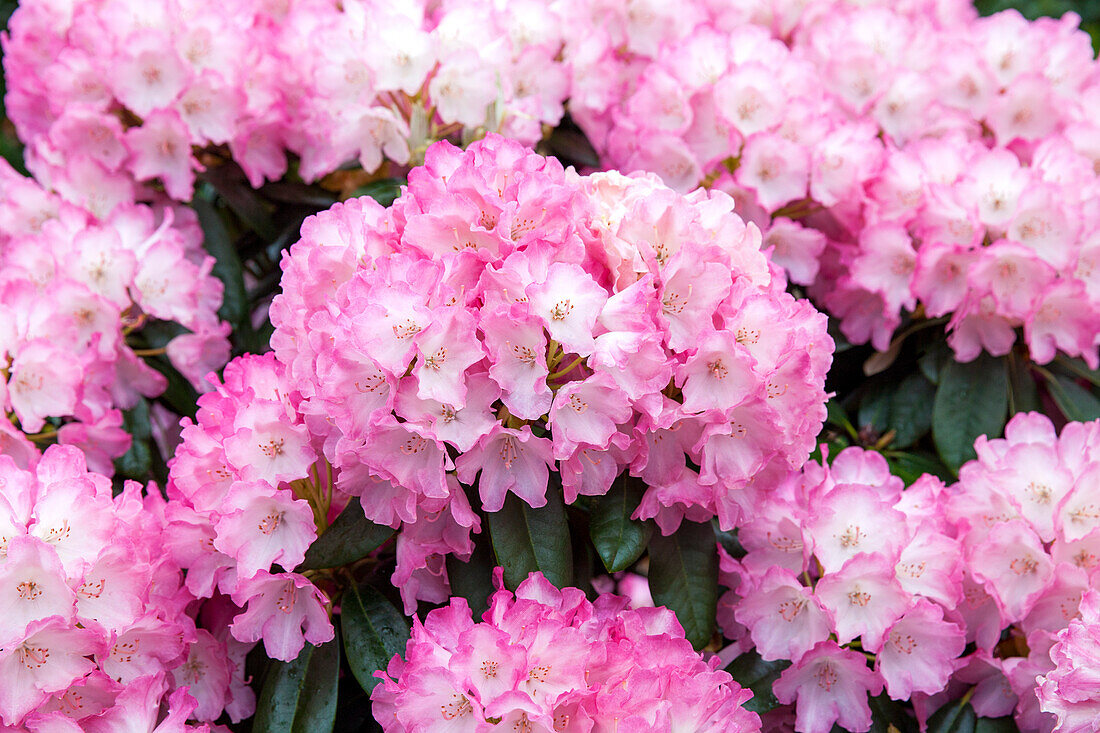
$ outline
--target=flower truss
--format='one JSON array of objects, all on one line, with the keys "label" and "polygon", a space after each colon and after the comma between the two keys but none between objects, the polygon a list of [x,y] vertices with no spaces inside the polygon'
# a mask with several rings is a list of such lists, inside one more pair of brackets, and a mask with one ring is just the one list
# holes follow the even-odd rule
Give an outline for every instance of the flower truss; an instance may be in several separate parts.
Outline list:
[{"label": "flower truss", "polygon": [[113,499],[110,479],[87,470],[83,454],[73,446],[51,446],[42,454],[0,455],[0,679],[0,731],[107,732],[125,729],[171,733],[212,729],[185,725],[186,720],[213,721],[226,711],[234,721],[253,713],[254,696],[243,680],[245,646],[200,628],[187,612],[193,597],[183,586],[181,568],[163,553],[166,505],[155,486],[143,497],[142,486],[132,481]]},{"label": "flower truss", "polygon": [[535,508],[546,504],[547,476],[559,473],[566,504],[583,495],[602,495],[623,470],[642,478],[649,486],[636,516],[655,519],[668,534],[685,518],[700,522],[716,515],[724,527],[732,527],[756,496],[803,463],[825,416],[823,378],[833,352],[822,315],[783,292],[785,282],[760,251],[758,232],[731,213],[733,202],[722,193],[681,196],[649,177],[600,174],[582,178],[514,143],[492,135],[463,152],[445,142],[429,147],[424,167],[411,171],[407,190],[389,210],[366,198],[348,201],[309,220],[284,264],[283,291],[272,305],[273,347],[286,372],[306,428],[334,472],[337,492],[359,497],[369,520],[401,527],[395,580],[410,610],[418,597],[440,603],[449,596],[441,554],[469,555],[480,520],[463,487],[476,487],[481,511],[498,512],[510,492]]},{"label": "flower truss", "polygon": [[301,563],[319,528],[327,526],[328,506],[332,499],[331,484],[310,473],[317,456],[292,402],[282,366],[270,355],[235,358],[225,369],[224,382],[200,398],[196,424],[184,419],[181,443],[171,463],[166,513],[166,547],[173,558],[186,572],[186,587],[197,598],[215,598],[221,603],[221,625],[238,643],[249,646],[262,639],[269,657],[288,661],[296,658],[306,641],[317,645],[334,638],[325,596],[304,576],[272,567],[293,569]]},{"label": "flower truss", "polygon": [[[1084,594],[1100,587],[1100,422],[1068,423],[1057,436],[1049,418],[1037,413],[1020,413],[1008,423],[1003,439],[977,441],[977,459],[961,467],[959,483],[950,489],[947,510],[961,542],[965,558],[963,581],[964,601],[959,608],[967,625],[967,641],[975,641],[982,666],[968,668],[966,681],[982,683],[977,688],[988,694],[973,699],[975,710],[992,718],[1014,711],[1021,730],[1051,730],[1056,712],[1063,730],[1074,730],[1072,720],[1081,713],[1066,703],[1082,701],[1071,682],[1061,695],[1053,693],[1058,682],[1049,682],[1036,696],[1037,676],[1049,674],[1056,681],[1064,672],[1065,659],[1052,649],[1059,639],[1085,639],[1081,631],[1066,630],[1072,620],[1083,613],[1074,629],[1087,628],[1095,623],[1095,607],[1081,607]],[[1052,671],[1061,663],[1063,672]]]},{"label": "flower truss", "polygon": [[945,319],[957,358],[967,362],[982,352],[1007,354],[1020,327],[1034,361],[1046,364],[1058,350],[1097,364],[1100,312],[1097,183],[1096,114],[1100,85],[1089,37],[1077,29],[1077,16],[1028,22],[1014,11],[978,19],[969,2],[855,3],[737,3],[737,8],[701,1],[662,7],[624,3],[594,11],[582,2],[575,11],[583,17],[599,16],[605,32],[589,34],[567,48],[576,80],[569,108],[610,168],[653,170],[678,191],[700,184],[732,192],[744,217],[760,225],[777,261],[838,319],[847,339],[886,350],[904,314]]},{"label": "flower truss", "polygon": [[878,453],[848,447],[829,465],[807,464],[803,476],[795,476],[776,491],[766,495],[755,519],[739,529],[738,537],[748,553],[739,561],[723,553],[722,562],[725,583],[732,588],[720,602],[720,619],[729,638],[747,637],[742,644],[754,648],[764,660],[791,660],[773,687],[780,703],[795,703],[795,729],[801,733],[826,733],[837,723],[848,731],[867,731],[872,720],[868,699],[885,691],[894,700],[909,700],[914,693],[939,693],[959,666],[965,643],[965,627],[955,610],[962,599],[962,553],[950,530],[943,505],[944,483],[926,476],[904,491],[902,481],[890,473],[885,459]]},{"label": "flower truss", "polygon": [[496,591],[481,623],[475,623],[467,603],[461,598],[428,613],[422,625],[417,619],[403,657],[395,656],[372,694],[375,716],[387,733],[409,733],[522,730],[531,733],[584,733],[617,730],[675,733],[743,733],[760,730],[759,716],[740,707],[753,693],[738,686],[727,673],[716,669],[717,656],[708,662],[692,649],[673,613],[664,608],[630,609],[627,599],[606,593],[590,603],[577,588],[556,589],[539,573],[533,574],[512,593],[504,589],[500,569],[496,570]]},{"label": "flower truss", "polygon": [[286,174],[288,152],[301,157],[297,172],[311,181],[356,158],[369,173],[385,159],[402,165],[419,156],[429,140],[481,129],[498,130],[532,145],[542,137],[542,125],[558,124],[569,87],[568,69],[560,60],[564,22],[551,3],[458,1],[393,3],[386,0],[294,0],[282,4],[250,0],[230,4],[201,0],[142,2],[139,13],[128,0],[91,0],[64,6],[42,0],[28,0],[13,15],[3,57],[9,83],[7,110],[28,150],[29,169],[68,198],[106,211],[157,184],[174,200],[190,200],[196,173],[232,156],[255,187]]},{"label": "flower truss", "polygon": [[96,471],[111,474],[111,460],[125,453],[131,439],[122,429],[122,410],[131,407],[142,397],[157,397],[166,387],[165,377],[142,360],[146,352],[132,348],[126,339],[152,320],[174,322],[188,330],[167,343],[162,351],[174,367],[202,389],[201,376],[225,363],[229,355],[228,328],[216,315],[222,299],[222,283],[211,275],[213,260],[201,248],[201,233],[190,209],[169,207],[161,209],[134,203],[120,204],[104,219],[67,202],[3,164],[0,168],[0,403],[6,422],[39,439],[79,445]]},{"label": "flower truss", "polygon": [[1092,590],[1082,597],[1079,617],[1071,620],[1068,626],[1058,633],[1050,654],[1056,667],[1036,681],[1040,686],[1039,695],[1042,711],[1057,715],[1056,733],[1084,733],[1093,729],[1100,712],[1100,681],[1097,677],[1097,671],[1100,667],[1100,592]]}]

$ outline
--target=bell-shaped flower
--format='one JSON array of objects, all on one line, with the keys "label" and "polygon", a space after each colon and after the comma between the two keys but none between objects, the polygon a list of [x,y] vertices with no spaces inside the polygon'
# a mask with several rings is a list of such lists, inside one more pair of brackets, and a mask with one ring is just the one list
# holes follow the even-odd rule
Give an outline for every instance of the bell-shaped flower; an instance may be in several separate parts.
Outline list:
[{"label": "bell-shaped flower", "polygon": [[759,380],[750,357],[738,343],[734,333],[724,330],[710,332],[699,341],[697,349],[677,372],[677,384],[682,388],[684,399],[683,408],[686,413],[696,413],[711,410],[723,412],[737,406],[750,395],[759,392]]},{"label": "bell-shaped flower", "polygon": [[527,425],[517,430],[498,426],[486,435],[481,436],[477,445],[456,460],[457,475],[464,484],[473,485],[479,469],[481,476],[477,480],[483,510],[489,512],[500,511],[510,490],[532,507],[545,506],[549,467],[554,464],[552,444],[548,439],[534,436]]},{"label": "bell-shaped flower", "polygon": [[944,620],[942,608],[926,600],[921,600],[887,630],[885,643],[876,656],[876,670],[882,677],[890,697],[896,700],[908,700],[914,691],[934,694],[944,689],[953,672],[961,663],[960,657],[966,644],[964,631],[955,624]]},{"label": "bell-shaped flower", "polygon": [[530,305],[531,312],[541,319],[551,337],[563,346],[567,352],[587,357],[594,350],[593,331],[608,297],[605,289],[599,286],[588,272],[576,264],[552,263],[549,268],[545,281],[527,287],[526,292]]},{"label": "bell-shaped flower", "polygon": [[737,621],[749,628],[752,640],[763,660],[797,659],[812,649],[817,643],[827,640],[832,630],[832,622],[811,589],[804,587],[791,571],[773,566],[736,607],[734,614]]},{"label": "bell-shaped flower", "polygon": [[251,579],[241,580],[233,596],[234,602],[241,606],[247,605],[247,609],[235,617],[230,628],[235,638],[245,642],[254,642],[263,639],[265,650],[271,658],[290,661],[296,658],[307,640],[312,645],[319,645],[333,639],[334,631],[326,611],[324,597],[317,588],[304,577],[293,573],[272,574],[261,570]]},{"label": "bell-shaped flower", "polygon": [[969,555],[969,565],[976,578],[983,582],[1002,610],[1007,621],[1020,621],[1028,612],[1032,604],[1045,589],[1052,578],[1053,566],[1036,533],[1021,520],[1014,520],[994,526],[984,541],[971,548]]},{"label": "bell-shaped flower", "polygon": [[802,733],[828,733],[836,723],[848,731],[868,731],[871,725],[872,717],[867,697],[881,693],[883,683],[881,678],[868,669],[865,658],[859,653],[839,647],[834,641],[821,641],[796,663],[784,671],[773,685],[773,692],[780,703],[789,704],[797,700],[795,729]]},{"label": "bell-shaped flower", "polygon": [[815,593],[834,618],[838,643],[846,643],[859,636],[866,651],[877,652],[882,645],[884,632],[911,606],[910,596],[901,589],[894,575],[892,560],[880,555],[858,555],[846,563],[839,572],[824,575],[815,587]]},{"label": "bell-shaped flower", "polygon": [[840,484],[832,489],[818,504],[808,525],[809,534],[814,543],[814,552],[826,573],[835,573],[850,559],[861,553],[877,553],[891,559],[896,557],[899,549],[906,539],[905,516],[880,497],[881,493],[870,487],[858,484]]},{"label": "bell-shaped flower", "polygon": [[91,671],[94,665],[88,657],[98,652],[103,644],[101,637],[91,630],[69,627],[63,620],[55,618],[32,624],[25,638],[5,646],[0,652],[0,676],[5,681],[0,687],[0,718],[6,725],[17,726],[27,714],[38,707],[50,694],[64,690]]},{"label": "bell-shaped flower", "polygon": [[63,569],[55,551],[48,545],[36,538],[16,537],[9,543],[7,559],[0,567],[0,643],[6,648],[24,638],[33,623],[55,616],[67,623],[71,621],[75,610],[76,596],[65,580]]},{"label": "bell-shaped flower", "polygon": [[214,546],[220,551],[236,559],[238,573],[243,578],[251,577],[260,571],[269,569],[273,563],[292,568],[302,562],[306,551],[317,535],[313,512],[306,501],[296,498],[286,489],[275,489],[262,482],[242,482],[234,484],[226,498],[222,514],[215,524]]},{"label": "bell-shaped flower", "polygon": [[579,381],[568,382],[559,389],[549,413],[556,459],[564,459],[574,454],[580,444],[586,444],[599,449],[606,449],[618,425],[627,422],[633,413],[628,398],[607,374],[601,372]]}]

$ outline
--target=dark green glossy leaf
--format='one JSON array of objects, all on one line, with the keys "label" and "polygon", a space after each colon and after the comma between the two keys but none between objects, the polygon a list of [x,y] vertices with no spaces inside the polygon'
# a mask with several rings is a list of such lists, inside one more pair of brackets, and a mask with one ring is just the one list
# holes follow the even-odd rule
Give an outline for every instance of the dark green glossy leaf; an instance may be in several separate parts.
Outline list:
[{"label": "dark green glossy leaf", "polygon": [[309,548],[301,565],[297,568],[298,572],[323,568],[340,567],[360,560],[375,550],[393,535],[394,531],[391,527],[375,524],[365,517],[358,497],[355,497],[327,529]]},{"label": "dark green glossy leaf", "polygon": [[197,412],[197,405],[198,393],[195,389],[170,363],[167,358],[159,356],[145,360],[146,364],[162,374],[167,380],[166,390],[156,399],[165,404],[172,410],[182,416],[194,418]]},{"label": "dark green glossy leaf", "polygon": [[495,590],[492,580],[492,575],[495,564],[491,546],[491,541],[486,532],[473,536],[475,542],[474,551],[469,560],[465,561],[459,560],[452,554],[447,555],[446,564],[452,596],[460,596],[466,599],[476,620],[488,609],[488,599]]},{"label": "dark green glossy leaf", "polygon": [[927,733],[975,733],[977,718],[972,706],[968,702],[962,704],[957,700],[947,703],[930,716],[927,722]]},{"label": "dark green glossy leaf", "polygon": [[772,692],[772,687],[782,672],[792,664],[789,660],[764,661],[756,651],[752,650],[741,655],[731,662],[725,669],[740,685],[753,691],[753,697],[743,706],[749,710],[761,714],[778,707],[779,703]]},{"label": "dark green glossy leaf", "polygon": [[1100,400],[1088,390],[1080,386],[1074,379],[1060,375],[1054,374],[1046,383],[1048,390],[1058,407],[1068,420],[1084,422],[1100,418]]},{"label": "dark green glossy leaf", "polygon": [[1035,378],[1026,361],[1020,358],[1015,354],[1010,354],[1008,362],[1009,384],[1009,412],[1010,416],[1020,412],[1043,411],[1038,385]]},{"label": "dark green glossy leaf", "polygon": [[902,448],[910,446],[919,440],[931,427],[933,400],[937,388],[919,372],[909,374],[899,381],[887,374],[874,379],[860,403],[859,420],[860,426],[869,426],[881,435],[893,430],[896,434],[890,444]]},{"label": "dark green glossy leaf", "polygon": [[858,439],[858,432],[852,423],[844,409],[837,400],[831,399],[826,403],[827,411],[827,424],[843,429],[852,439]]},{"label": "dark green glossy leaf", "polygon": [[235,326],[243,322],[249,315],[247,292],[244,284],[242,264],[224,223],[212,205],[197,195],[192,202],[204,234],[204,248],[215,260],[213,273],[223,284],[224,288],[222,305],[218,313],[219,317]]},{"label": "dark green glossy leaf", "polygon": [[379,670],[384,670],[395,654],[404,654],[406,643],[410,635],[408,621],[383,595],[367,584],[351,586],[344,592],[341,602],[341,622],[342,636],[349,666],[360,686],[366,691],[370,691],[381,681],[373,674]]},{"label": "dark green glossy leaf", "polygon": [[938,385],[940,372],[945,365],[953,361],[953,353],[944,341],[935,341],[927,347],[925,351],[918,359],[918,366],[922,374],[932,383]]},{"label": "dark green glossy leaf", "polygon": [[252,728],[252,733],[328,733],[332,728],[336,713],[339,666],[339,641],[335,639],[319,647],[306,644],[296,659],[288,663],[271,661],[258,702]]},{"label": "dark green glossy leaf", "polygon": [[1055,358],[1055,365],[1062,370],[1068,375],[1085,379],[1095,386],[1100,387],[1100,369],[1094,370],[1089,367],[1084,361],[1078,358],[1071,358],[1059,353]]},{"label": "dark green glossy leaf", "polygon": [[265,241],[272,241],[278,234],[278,229],[274,222],[271,209],[252,187],[244,173],[235,162],[209,168],[200,175],[201,180],[208,182],[234,213],[249,229],[257,234]]},{"label": "dark green glossy leaf", "polygon": [[1017,725],[1012,715],[996,718],[978,718],[975,728],[975,733],[1020,733],[1020,729]]},{"label": "dark green glossy leaf", "polygon": [[869,733],[918,733],[919,727],[915,719],[902,704],[889,698],[888,694],[884,693],[869,699],[869,705],[872,712],[872,725]]},{"label": "dark green glossy leaf", "polygon": [[591,143],[581,130],[569,121],[564,122],[554,129],[543,143],[547,153],[558,158],[566,165],[594,167],[599,166],[599,157]]},{"label": "dark green glossy leaf", "polygon": [[573,584],[572,550],[569,529],[561,495],[552,484],[547,493],[548,504],[539,508],[532,508],[516,495],[509,493],[501,511],[489,514],[489,526],[497,563],[503,568],[506,586],[514,590],[531,572],[540,571],[555,586],[560,588]]},{"label": "dark green glossy leaf", "polygon": [[623,472],[614,482],[607,494],[595,499],[590,518],[590,532],[593,543],[608,572],[617,572],[627,569],[643,554],[653,531],[652,523],[630,519],[647,488],[640,478],[630,476],[627,472]]},{"label": "dark green glossy leaf", "polygon": [[736,559],[741,559],[748,553],[739,540],[736,527],[728,532],[720,529],[716,520],[712,520],[712,526],[714,530],[716,539],[726,552],[732,557]]},{"label": "dark green glossy leaf", "polygon": [[286,181],[277,181],[266,184],[260,189],[260,193],[265,197],[278,202],[318,209],[328,209],[337,202],[337,197],[330,192],[318,186]]},{"label": "dark green glossy leaf", "polygon": [[357,189],[351,194],[352,198],[364,196],[369,196],[383,206],[388,207],[400,196],[401,185],[406,184],[405,180],[396,178],[386,178],[371,182]]},{"label": "dark green glossy leaf", "polygon": [[964,462],[975,457],[973,442],[981,434],[992,438],[999,437],[1006,421],[1008,405],[1008,380],[1006,359],[990,357],[984,353],[970,363],[949,362],[942,369],[933,407],[932,432],[937,451],[947,466],[955,473]]},{"label": "dark green glossy leaf", "polygon": [[891,472],[903,480],[907,486],[911,484],[924,474],[930,474],[938,477],[946,481],[952,481],[952,473],[937,456],[920,451],[912,452],[888,451],[884,454],[887,459]]},{"label": "dark green glossy leaf", "polygon": [[152,449],[148,440],[144,439],[133,438],[131,445],[125,454],[114,460],[115,471],[119,476],[140,481],[146,481],[152,469],[153,461]]},{"label": "dark green glossy leaf", "polygon": [[710,641],[714,630],[717,604],[718,578],[718,560],[716,539],[710,523],[701,524],[684,520],[677,532],[667,537],[655,532],[649,543],[649,586],[656,605],[665,606],[676,613],[678,620],[684,628],[687,639],[699,650]]},{"label": "dark green glossy leaf", "polygon": [[122,477],[142,481],[147,480],[152,469],[153,459],[151,441],[152,433],[150,419],[149,404],[144,398],[140,398],[134,407],[124,411],[122,429],[131,435],[132,441],[126,453],[114,461],[116,472]]}]

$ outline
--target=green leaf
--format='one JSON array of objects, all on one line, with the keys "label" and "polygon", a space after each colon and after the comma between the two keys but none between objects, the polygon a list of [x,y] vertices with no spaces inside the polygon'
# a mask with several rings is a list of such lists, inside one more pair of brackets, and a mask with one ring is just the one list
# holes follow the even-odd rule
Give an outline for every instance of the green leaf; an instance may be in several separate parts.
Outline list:
[{"label": "green leaf", "polygon": [[198,216],[199,222],[204,234],[204,248],[215,260],[213,273],[224,285],[223,303],[218,313],[219,317],[236,327],[248,318],[249,314],[247,292],[244,284],[243,269],[234,244],[231,240],[224,223],[212,204],[196,195],[191,204]]},{"label": "green leaf", "polygon": [[909,374],[900,381],[886,375],[872,381],[860,404],[858,420],[861,426],[870,426],[881,435],[893,429],[896,434],[891,444],[900,448],[907,447],[917,442],[931,427],[933,403],[936,387],[918,371]]},{"label": "green leaf", "polygon": [[130,447],[124,455],[115,459],[114,464],[117,475],[122,477],[145,482],[152,470],[153,458],[152,450],[148,440],[144,439],[133,438]]},{"label": "green leaf", "polygon": [[908,712],[905,706],[889,698],[888,694],[884,693],[878,696],[869,699],[869,705],[872,712],[872,725],[869,733],[895,733],[891,730],[891,726],[901,733],[918,733],[919,727],[916,721]]},{"label": "green leaf", "polygon": [[350,668],[363,690],[369,692],[381,681],[373,674],[379,670],[384,670],[395,654],[403,654],[410,635],[408,621],[384,596],[367,584],[350,586],[343,594],[341,602],[341,628],[345,651]]},{"label": "green leaf", "polygon": [[141,481],[147,480],[152,469],[153,459],[152,448],[150,444],[152,434],[148,401],[140,397],[134,407],[123,412],[123,430],[131,435],[132,441],[130,447],[125,454],[114,461],[116,471],[120,476]]},{"label": "green leaf", "polygon": [[972,706],[968,702],[960,704],[959,700],[948,702],[929,717],[927,724],[927,733],[975,733],[977,718]]},{"label": "green leaf", "polygon": [[924,353],[918,360],[918,366],[922,374],[933,384],[939,384],[939,376],[944,366],[953,361],[953,353],[944,341],[936,341],[929,345]]},{"label": "green leaf", "polygon": [[365,517],[359,498],[357,497],[351,500],[341,513],[308,549],[302,564],[295,570],[299,572],[324,568],[340,567],[360,560],[375,550],[393,535],[394,531],[391,527],[375,524]]},{"label": "green leaf", "polygon": [[911,452],[889,451],[884,453],[892,473],[901,478],[907,486],[913,483],[922,475],[927,473],[938,477],[948,482],[953,480],[951,472],[939,458],[930,453],[920,452]]},{"label": "green leaf", "polygon": [[259,191],[266,198],[283,203],[321,210],[331,208],[338,200],[334,194],[316,185],[284,181],[276,181],[265,184]]},{"label": "green leaf", "polygon": [[712,527],[714,531],[716,539],[726,552],[735,559],[741,559],[748,553],[739,540],[737,528],[727,531],[720,529],[716,520],[712,520]]},{"label": "green leaf", "polygon": [[271,661],[259,699],[252,727],[252,733],[327,733],[332,730],[336,712],[339,669],[339,641],[335,639],[319,647],[306,644],[296,659],[290,662]]},{"label": "green leaf", "polygon": [[162,374],[167,379],[167,388],[157,399],[182,416],[194,418],[197,412],[197,405],[198,393],[190,383],[171,364],[165,357],[159,356],[145,359],[146,364]]},{"label": "green leaf", "polygon": [[200,179],[209,183],[234,213],[249,229],[257,234],[265,241],[272,241],[278,234],[278,229],[274,222],[268,205],[251,186],[244,173],[237,164],[231,163],[208,168],[200,175]]},{"label": "green leaf", "polygon": [[969,363],[949,362],[942,368],[933,406],[932,425],[933,437],[938,453],[948,467],[956,473],[962,464],[975,457],[973,442],[980,434],[995,438],[999,436],[1006,422],[1008,405],[1008,377],[1005,359],[991,357],[983,352],[977,359]]},{"label": "green leaf", "polygon": [[1037,382],[1026,361],[1018,357],[1014,354],[1010,354],[1008,361],[1009,385],[1009,416],[1020,412],[1043,411],[1042,405]]},{"label": "green leaf", "polygon": [[495,564],[492,552],[490,539],[485,532],[475,537],[474,551],[468,561],[459,560],[450,552],[446,558],[447,575],[452,596],[460,596],[466,599],[476,620],[488,609],[488,601],[495,589],[492,579],[492,575]]},{"label": "green leaf", "polygon": [[599,157],[591,143],[581,130],[569,120],[565,120],[545,139],[544,144],[547,153],[556,157],[566,165],[572,165],[592,167],[599,167]]},{"label": "green leaf", "polygon": [[710,523],[701,524],[684,520],[676,532],[666,537],[657,532],[649,542],[649,585],[655,605],[665,606],[674,612],[685,631],[686,637],[697,650],[708,644],[715,628],[718,588],[718,560],[716,539]]},{"label": "green leaf", "polygon": [[1019,729],[1012,715],[996,718],[978,718],[975,728],[975,733],[1020,733]]},{"label": "green leaf", "polygon": [[836,399],[831,399],[826,402],[827,412],[827,424],[843,429],[854,441],[859,439],[858,432],[851,422],[846,412],[841,404]]},{"label": "green leaf", "polygon": [[407,181],[397,178],[385,178],[368,183],[357,189],[351,194],[351,198],[369,196],[383,206],[388,207],[401,195],[400,187]]},{"label": "green leaf", "polygon": [[1046,383],[1049,393],[1067,420],[1085,422],[1100,418],[1100,401],[1088,390],[1080,386],[1074,379],[1060,375],[1051,374]]},{"label": "green leaf", "polygon": [[513,590],[533,572],[540,571],[554,585],[559,588],[571,585],[573,572],[570,534],[561,495],[552,483],[547,493],[548,504],[539,508],[532,508],[516,495],[509,492],[501,511],[489,514],[489,526],[497,563],[503,568],[506,586]]},{"label": "green leaf", "polygon": [[764,661],[756,651],[752,650],[737,657],[725,669],[740,685],[753,691],[753,696],[743,707],[759,714],[775,709],[780,704],[772,692],[773,685],[783,671],[792,664],[789,660]]},{"label": "green leaf", "polygon": [[652,523],[630,519],[647,488],[640,478],[630,476],[625,470],[614,482],[607,494],[595,500],[590,518],[590,532],[593,543],[608,572],[617,572],[627,569],[644,553],[653,531]]}]

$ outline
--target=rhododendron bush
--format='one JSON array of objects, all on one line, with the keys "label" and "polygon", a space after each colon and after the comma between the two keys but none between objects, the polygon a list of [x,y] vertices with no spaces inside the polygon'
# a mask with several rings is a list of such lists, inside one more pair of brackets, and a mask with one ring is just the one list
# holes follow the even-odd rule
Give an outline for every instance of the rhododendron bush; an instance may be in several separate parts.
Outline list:
[{"label": "rhododendron bush", "polygon": [[1062,733],[1100,730],[1100,215],[1097,60],[1077,14],[1031,20],[1012,10],[984,16],[966,0],[688,0],[438,0],[235,0],[25,0],[14,10],[0,1],[7,134],[25,146],[0,167],[0,583],[0,731],[549,732]]}]

